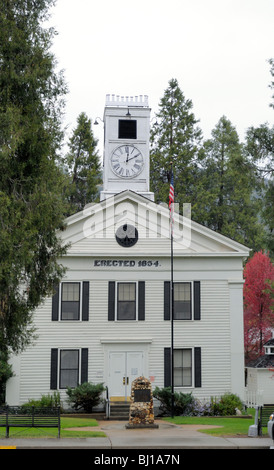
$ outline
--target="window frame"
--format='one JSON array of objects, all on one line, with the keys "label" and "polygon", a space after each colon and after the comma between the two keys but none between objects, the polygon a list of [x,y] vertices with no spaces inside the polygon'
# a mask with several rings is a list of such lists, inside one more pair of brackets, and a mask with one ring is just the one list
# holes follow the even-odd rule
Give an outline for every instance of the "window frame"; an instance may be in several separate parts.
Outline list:
[{"label": "window frame", "polygon": [[[79,281],[73,281],[69,280],[71,281],[62,281],[60,284],[59,308],[59,321],[64,322],[78,322],[82,320],[82,302],[83,286],[83,282]],[[79,303],[78,312],[78,318],[76,319],[62,318],[62,305],[64,301],[63,300],[63,288],[64,284],[78,284],[79,286],[79,298],[78,305]]]},{"label": "window frame", "polygon": [[183,377],[183,373],[184,367],[175,367],[175,358],[173,358],[174,376],[174,387],[177,388],[194,388],[194,370],[195,366],[194,359],[194,348],[190,347],[191,348],[178,348],[174,349],[174,354],[176,350],[177,351],[182,351],[180,352],[186,351],[190,351],[191,357],[191,369],[190,373],[191,383],[190,385],[185,385],[183,384],[179,385],[175,385],[175,369],[179,369],[182,370],[182,379]]},{"label": "window frame", "polygon": [[59,390],[65,390],[68,386],[69,385],[63,386],[61,386],[62,375],[62,371],[73,370],[77,370],[75,369],[62,369],[62,352],[66,352],[70,351],[70,352],[74,351],[78,353],[78,361],[77,378],[77,382],[75,386],[70,386],[71,388],[75,388],[79,385],[80,381],[81,361],[81,352],[80,348],[62,348],[58,350],[58,378]]},{"label": "window frame", "polygon": [[[138,281],[116,281],[115,286],[115,321],[120,322],[137,322],[138,320]],[[118,318],[118,314],[119,294],[119,285],[121,284],[131,284],[135,286],[135,318],[133,319],[124,319]]]},{"label": "window frame", "polygon": [[190,318],[175,318],[175,298],[174,301],[174,321],[190,321],[194,320],[194,310],[193,312],[194,306],[194,282],[192,281],[174,281],[173,286],[174,284],[174,295],[175,293],[175,285],[182,284],[186,284],[190,285]]}]

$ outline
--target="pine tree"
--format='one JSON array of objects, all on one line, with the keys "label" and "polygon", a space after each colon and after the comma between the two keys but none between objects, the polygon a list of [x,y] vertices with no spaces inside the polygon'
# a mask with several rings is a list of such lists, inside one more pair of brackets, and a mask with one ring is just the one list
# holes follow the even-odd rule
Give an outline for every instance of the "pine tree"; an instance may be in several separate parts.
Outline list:
[{"label": "pine tree", "polygon": [[268,124],[263,124],[256,128],[251,127],[247,130],[246,137],[245,151],[253,163],[256,169],[260,186],[258,190],[258,197],[260,197],[262,204],[261,217],[265,225],[264,230],[264,246],[269,252],[272,257],[274,256],[274,214],[273,210],[274,190],[273,172],[274,168],[274,127],[269,127]]},{"label": "pine tree", "polygon": [[87,203],[98,201],[98,187],[101,182],[100,163],[98,153],[96,149],[98,141],[94,138],[91,126],[91,121],[84,112],[77,117],[77,126],[74,130],[69,142],[69,151],[66,157],[65,161],[68,167],[70,177],[67,195],[70,207],[70,214],[74,213],[83,209]]},{"label": "pine tree", "polygon": [[10,352],[19,353],[33,340],[34,334],[32,323],[33,311],[53,289],[53,285],[60,280],[64,271],[58,260],[65,251],[56,231],[64,229],[64,208],[61,194],[63,179],[57,165],[58,153],[62,137],[61,122],[63,103],[63,95],[67,92],[62,74],[55,71],[56,66],[54,57],[50,51],[54,31],[43,27],[44,22],[48,17],[50,7],[54,4],[54,0],[0,0],[0,254],[1,258],[0,273],[0,349],[5,357]]},{"label": "pine tree", "polygon": [[199,200],[198,188],[197,184],[198,178],[202,135],[192,110],[193,105],[191,100],[187,100],[180,88],[176,79],[171,79],[162,99],[160,100],[159,111],[156,115],[157,121],[152,125],[151,134],[151,190],[155,192],[156,202],[168,202],[169,186],[171,163],[173,161],[173,168],[175,192],[175,201],[181,209],[184,203],[192,203],[192,214],[195,218],[195,210]]},{"label": "pine tree", "polygon": [[254,167],[246,158],[236,130],[224,115],[219,121],[212,133],[212,139],[207,140],[204,144],[205,160],[200,182],[204,189],[199,208],[199,220],[208,227],[254,249],[260,249],[262,241],[262,228],[258,220],[259,202],[254,191],[256,187],[256,173]]}]

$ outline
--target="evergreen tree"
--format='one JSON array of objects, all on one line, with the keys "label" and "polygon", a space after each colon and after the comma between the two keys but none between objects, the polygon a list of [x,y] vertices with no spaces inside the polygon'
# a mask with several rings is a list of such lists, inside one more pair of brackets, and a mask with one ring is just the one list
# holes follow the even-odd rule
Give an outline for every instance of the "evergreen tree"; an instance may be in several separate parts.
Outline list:
[{"label": "evergreen tree", "polygon": [[151,189],[155,194],[156,198],[156,202],[168,202],[171,162],[173,162],[173,167],[175,194],[175,201],[181,209],[184,203],[191,203],[192,207],[192,215],[195,219],[195,212],[199,199],[199,187],[197,184],[199,173],[199,163],[201,156],[201,146],[202,134],[197,125],[197,121],[192,111],[193,104],[191,100],[187,100],[180,88],[176,79],[171,79],[162,99],[160,100],[159,111],[156,115],[157,121],[152,125],[151,132],[151,148],[150,152],[151,162]]},{"label": "evergreen tree", "polygon": [[98,187],[101,182],[100,163],[97,150],[96,149],[98,141],[94,138],[91,126],[91,121],[84,112],[77,117],[77,126],[74,130],[69,142],[69,151],[65,160],[69,170],[70,177],[67,195],[70,207],[69,210],[71,214],[76,212],[82,210],[87,203],[98,201]]},{"label": "evergreen tree", "polygon": [[[265,123],[256,128],[250,127],[247,132],[246,139],[246,151],[247,153],[254,163],[256,167],[261,180],[261,185],[260,198],[261,196],[263,206],[261,215],[265,225],[265,232],[264,243],[271,256],[274,257],[274,213],[273,209],[274,189],[273,175],[274,159],[274,128]],[[270,84],[270,88],[274,91],[274,59],[270,59],[269,62],[271,66],[270,70],[272,78],[272,82]],[[274,103],[270,102],[270,107],[274,108]],[[272,99],[274,99],[274,95],[272,95]]]},{"label": "evergreen tree", "polygon": [[260,183],[260,187],[258,191],[258,197],[260,197],[262,205],[261,216],[265,226],[264,229],[264,246],[269,252],[272,257],[274,256],[274,213],[273,209],[274,191],[273,171],[274,161],[274,127],[269,127],[268,124],[264,124],[256,128],[250,127],[247,132],[245,150],[248,156],[251,160],[256,168]]},{"label": "evergreen tree", "polygon": [[259,201],[254,192],[256,185],[256,173],[253,166],[244,155],[243,148],[235,129],[224,115],[219,121],[212,133],[212,139],[207,140],[204,144],[205,157],[204,168],[200,183],[204,188],[204,192],[200,202],[199,220],[210,228],[254,249],[261,247],[262,237],[262,228],[258,220]]},{"label": "evergreen tree", "polygon": [[61,122],[63,99],[66,89],[62,74],[55,72],[55,60],[50,51],[54,30],[43,28],[44,20],[48,19],[49,8],[54,4],[54,0],[0,0],[0,254],[1,258],[0,273],[0,349],[2,357],[22,351],[33,339],[32,315],[34,310],[48,294],[52,292],[54,284],[59,281],[63,274],[63,268],[59,265],[58,260],[65,250],[56,231],[63,229],[64,211],[61,191],[63,180],[57,165],[57,156],[62,137]]}]

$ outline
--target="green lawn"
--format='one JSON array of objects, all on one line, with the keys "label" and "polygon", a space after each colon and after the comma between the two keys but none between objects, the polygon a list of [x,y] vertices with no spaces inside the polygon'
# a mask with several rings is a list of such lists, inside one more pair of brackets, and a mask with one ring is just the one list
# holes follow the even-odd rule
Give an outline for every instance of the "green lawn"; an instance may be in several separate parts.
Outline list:
[{"label": "green lawn", "polygon": [[[180,416],[172,418],[162,418],[163,420],[177,424],[186,424],[201,425],[199,431],[205,433],[217,436],[247,436],[249,427],[250,425],[254,424],[254,410],[248,409],[248,414],[252,415],[252,418],[199,417],[186,417]],[[105,433],[95,429],[99,425],[95,419],[79,418],[71,418],[61,417],[61,438],[74,437],[78,438],[93,437],[106,437]],[[53,438],[57,437],[57,428],[44,428],[40,429],[32,428],[10,428],[10,438]],[[86,427],[91,427],[95,430],[86,431],[74,430],[65,430],[68,428],[84,428]],[[203,429],[203,425],[221,426],[221,428]],[[0,438],[5,438],[5,428],[0,428]],[[263,435],[267,435],[267,428],[263,428]]]},{"label": "green lawn", "polygon": [[[61,417],[61,437],[73,437],[106,437],[105,433],[101,431],[96,430],[96,427],[98,427],[98,422],[94,419],[80,418],[71,418]],[[10,438],[56,438],[58,434],[58,430],[55,428],[18,428],[12,427],[9,431]],[[73,431],[69,431],[65,428],[79,428],[81,427],[92,427],[95,429],[91,431],[78,431],[80,430]],[[0,438],[5,438],[5,428],[1,427],[0,430]]]},{"label": "green lawn", "polygon": [[[248,436],[248,430],[250,425],[254,424],[254,409],[247,409],[248,414],[252,415],[252,418],[236,418],[214,417],[186,417],[180,416],[172,418],[162,418],[166,421],[171,422],[175,424],[186,424],[201,425],[199,431],[205,433],[216,436],[226,436],[230,435],[241,436]],[[221,428],[203,429],[203,425],[221,426]],[[263,428],[263,435],[266,434],[267,436],[267,428]]]}]

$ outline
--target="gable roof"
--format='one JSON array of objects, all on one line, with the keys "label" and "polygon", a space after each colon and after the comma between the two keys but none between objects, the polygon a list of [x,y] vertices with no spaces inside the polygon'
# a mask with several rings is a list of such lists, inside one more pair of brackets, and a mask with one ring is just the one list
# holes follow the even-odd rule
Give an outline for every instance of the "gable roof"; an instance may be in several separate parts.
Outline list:
[{"label": "gable roof", "polygon": [[[99,203],[87,205],[84,210],[66,218],[66,230],[60,234],[65,244],[70,242],[69,255],[82,254],[106,255],[131,256],[159,254],[163,256],[170,256],[170,213],[167,205],[157,204],[130,190],[126,190]],[[182,216],[175,212],[174,221],[174,256],[234,256],[247,257],[249,253],[249,248],[191,220],[188,216]],[[118,245],[114,236],[119,226],[125,224],[130,224],[137,228],[139,237],[138,242],[128,250]]]},{"label": "gable roof", "polygon": [[263,355],[258,358],[248,363],[246,367],[262,369],[265,369],[270,368],[274,366],[274,355]]},{"label": "gable roof", "polygon": [[274,338],[273,337],[265,343],[264,344],[263,346],[265,347],[274,346]]}]

